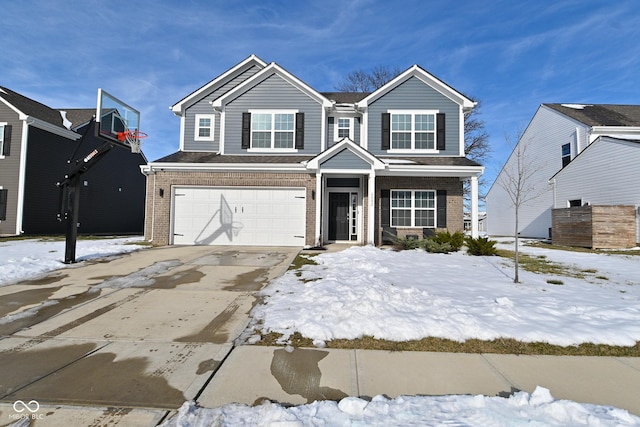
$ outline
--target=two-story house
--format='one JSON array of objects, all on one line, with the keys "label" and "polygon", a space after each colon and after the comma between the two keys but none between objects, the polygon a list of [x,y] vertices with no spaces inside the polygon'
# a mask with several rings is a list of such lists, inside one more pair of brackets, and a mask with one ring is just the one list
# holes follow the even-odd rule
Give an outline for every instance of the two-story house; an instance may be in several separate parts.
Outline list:
[{"label": "two-story house", "polygon": [[[58,221],[58,214],[61,210],[60,190],[56,185],[71,170],[68,162],[75,153],[79,156],[88,154],[103,142],[89,136],[81,140],[87,125],[97,109],[79,109],[57,110],[22,95],[5,87],[0,87],[0,235],[21,235],[64,234],[66,225],[64,221]],[[80,202],[78,232],[84,234],[139,234],[143,232],[145,191],[146,180],[140,173],[140,165],[147,163],[143,154],[134,154],[121,149],[114,149],[92,169],[83,175]]]},{"label": "two-story house", "polygon": [[180,150],[143,167],[147,180],[146,238],[156,244],[271,245],[294,246],[316,246],[331,242],[382,244],[395,236],[428,235],[438,230],[463,230],[463,180],[471,180],[472,215],[477,219],[478,178],[484,167],[464,157],[463,114],[476,105],[473,101],[418,66],[413,66],[372,94],[320,93],[275,63],[268,63],[252,55],[173,105],[171,109],[180,119]]},{"label": "two-story house", "polygon": [[[528,174],[527,186],[536,198],[525,204],[519,211],[519,232],[523,237],[550,238],[552,225],[552,209],[595,204],[614,205],[618,204],[640,206],[640,187],[636,186],[640,159],[640,105],[586,104],[542,104],[519,139],[518,144],[526,144],[525,167]],[[506,191],[500,184],[508,170],[513,171],[518,157],[513,152],[487,194],[486,200],[489,234],[497,236],[514,234],[515,218],[513,206]],[[640,224],[636,233],[640,236]]]}]

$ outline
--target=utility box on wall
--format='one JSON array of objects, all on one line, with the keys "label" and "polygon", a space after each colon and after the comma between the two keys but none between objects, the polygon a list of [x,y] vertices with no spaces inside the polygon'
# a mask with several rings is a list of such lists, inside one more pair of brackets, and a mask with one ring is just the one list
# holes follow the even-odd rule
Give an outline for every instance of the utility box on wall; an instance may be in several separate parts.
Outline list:
[{"label": "utility box on wall", "polygon": [[556,209],[552,209],[552,243],[558,245],[587,247],[595,249],[607,249],[630,248],[636,246],[636,206],[620,205],[596,205],[594,206],[586,206]]}]

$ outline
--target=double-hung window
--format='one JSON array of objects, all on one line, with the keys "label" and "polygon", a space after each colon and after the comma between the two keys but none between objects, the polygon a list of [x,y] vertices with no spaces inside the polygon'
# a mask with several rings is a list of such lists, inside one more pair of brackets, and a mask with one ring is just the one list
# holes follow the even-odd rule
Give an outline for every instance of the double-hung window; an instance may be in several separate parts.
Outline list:
[{"label": "double-hung window", "polygon": [[563,168],[568,165],[571,161],[571,145],[572,144],[568,143],[567,144],[563,144],[561,148],[562,150],[562,166]]},{"label": "double-hung window", "polygon": [[345,138],[349,138],[352,140],[354,139],[353,134],[353,118],[349,117],[336,117],[335,123],[334,140],[339,141]]},{"label": "double-hung window", "polygon": [[295,125],[296,111],[276,111],[272,112],[256,111],[251,111],[251,149],[294,149],[295,132],[296,128]]},{"label": "double-hung window", "polygon": [[434,190],[391,190],[391,227],[414,227],[433,228],[437,225],[435,223],[436,213],[436,195]]},{"label": "double-hung window", "polygon": [[390,148],[393,150],[436,150],[436,111],[391,111],[391,141]]},{"label": "double-hung window", "polygon": [[197,141],[214,141],[214,128],[215,116],[208,114],[196,114],[195,117],[196,126],[195,137],[194,139]]}]

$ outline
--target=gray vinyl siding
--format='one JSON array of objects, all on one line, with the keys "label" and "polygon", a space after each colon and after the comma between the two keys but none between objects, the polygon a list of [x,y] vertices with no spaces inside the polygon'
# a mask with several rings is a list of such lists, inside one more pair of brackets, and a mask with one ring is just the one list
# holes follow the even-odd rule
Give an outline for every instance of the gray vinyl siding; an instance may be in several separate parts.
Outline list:
[{"label": "gray vinyl siding", "polygon": [[375,155],[387,155],[387,150],[381,150],[381,114],[393,110],[437,110],[446,115],[446,150],[438,152],[444,156],[460,156],[460,106],[436,90],[415,77],[411,78],[369,105],[368,112],[368,150]]},{"label": "gray vinyl siding", "polygon": [[196,114],[205,114],[209,115],[214,114],[214,111],[210,103],[222,95],[251,77],[261,69],[257,66],[253,66],[208,94],[203,94],[203,97],[196,101],[185,109],[184,146],[184,151],[209,151],[214,152],[219,151],[220,127],[220,115],[215,113],[214,127],[214,137],[213,141],[195,141],[195,134],[196,127],[195,118]]},{"label": "gray vinyl siding", "polygon": [[11,235],[16,234],[17,214],[18,188],[19,180],[22,131],[23,122],[18,120],[17,113],[0,102],[0,122],[6,123],[12,126],[10,145],[10,154],[0,159],[0,186],[4,189],[8,190],[7,197],[8,195],[6,215],[6,220],[0,221],[0,235],[5,234]]},{"label": "gray vinyl siding", "polygon": [[225,108],[225,133],[224,150],[225,154],[244,154],[248,151],[241,148],[242,118],[242,113],[251,110],[257,110],[261,109],[268,110],[295,110],[305,114],[304,149],[298,150],[297,154],[303,155],[308,154],[312,155],[320,153],[322,137],[321,131],[322,117],[322,106],[318,101],[314,100],[274,73],[227,104]]},{"label": "gray vinyl siding", "polygon": [[321,169],[364,169],[368,170],[371,169],[371,165],[351,151],[347,149],[344,149],[326,161],[321,164]]}]

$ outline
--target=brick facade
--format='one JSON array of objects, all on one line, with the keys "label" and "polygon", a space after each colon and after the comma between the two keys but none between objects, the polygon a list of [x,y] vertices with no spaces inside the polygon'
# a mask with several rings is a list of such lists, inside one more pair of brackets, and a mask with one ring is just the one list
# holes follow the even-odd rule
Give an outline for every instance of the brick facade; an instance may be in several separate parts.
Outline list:
[{"label": "brick facade", "polygon": [[[463,231],[464,227],[463,196],[463,183],[459,178],[453,177],[418,177],[404,176],[400,177],[386,176],[376,178],[376,244],[382,241],[381,214],[381,206],[380,202],[382,190],[402,189],[413,190],[446,190],[447,209],[446,221],[447,225],[446,230],[452,232],[459,231]],[[397,228],[398,237],[404,237],[408,235],[417,235],[422,238],[423,228]],[[442,228],[435,231],[443,231],[446,229]]]},{"label": "brick facade", "polygon": [[171,222],[171,195],[173,186],[250,187],[306,187],[306,230],[305,245],[315,245],[315,227],[316,203],[314,197],[316,176],[312,174],[280,173],[230,172],[196,172],[190,171],[180,172],[155,170],[154,174],[148,175],[147,180],[146,210],[145,223],[145,239],[156,245],[161,246],[170,244]]}]

